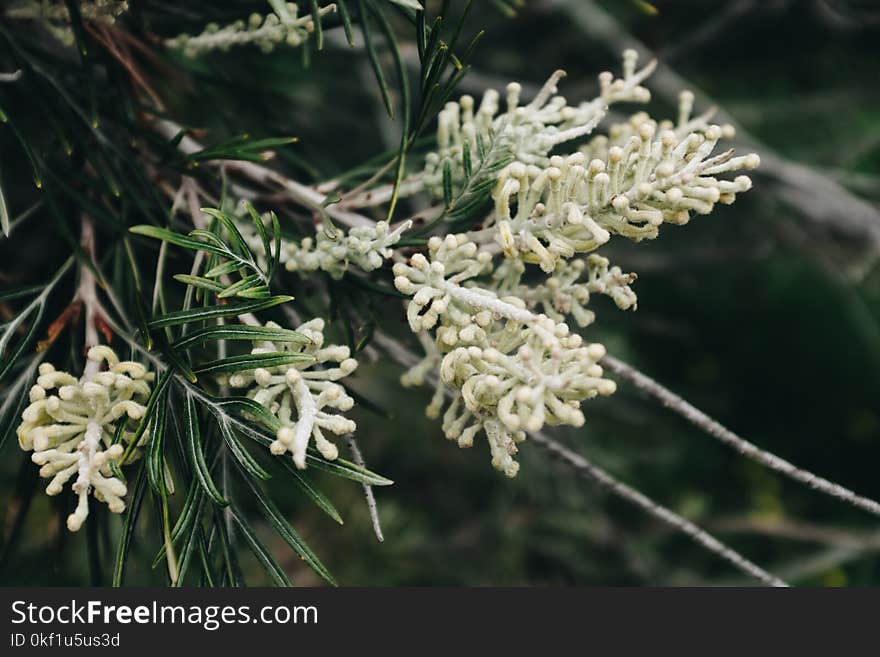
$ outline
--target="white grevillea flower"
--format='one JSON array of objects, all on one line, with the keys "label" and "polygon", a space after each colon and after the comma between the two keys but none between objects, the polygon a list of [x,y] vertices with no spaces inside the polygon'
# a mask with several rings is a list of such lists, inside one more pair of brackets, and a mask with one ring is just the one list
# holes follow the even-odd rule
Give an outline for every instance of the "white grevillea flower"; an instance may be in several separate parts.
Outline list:
[{"label": "white grevillea flower", "polygon": [[[615,391],[613,382],[602,378],[603,345],[582,345],[580,336],[569,333],[567,316],[583,328],[594,322],[594,313],[587,307],[592,294],[607,294],[620,309],[636,308],[636,296],[630,285],[636,278],[593,252],[617,234],[637,241],[656,237],[662,223],[685,224],[693,213],[709,214],[717,203],[731,203],[752,185],[747,175],[724,180],[723,174],[756,168],[760,162],[756,154],[734,157],[733,150],[712,154],[720,139],[733,137],[733,127],[709,124],[709,115],[692,118],[693,94],[682,93],[677,122],[656,122],[642,112],[566,155],[550,154],[563,144],[591,135],[615,102],[647,102],[651,94],[641,85],[654,69],[653,63],[637,71],[637,54],[631,50],[624,52],[623,76],[616,80],[611,73],[599,74],[600,96],[574,107],[555,93],[563,72],[557,71],[528,105],[520,104],[521,86],[509,84],[503,112],[496,91],[487,91],[477,109],[471,96],[447,105],[439,117],[436,152],[428,154],[424,171],[409,179],[401,189],[408,194],[423,188],[451,203],[490,188],[494,209],[478,231],[429,240],[427,256],[420,254],[394,266],[396,289],[412,297],[407,309],[409,324],[424,346],[426,358],[404,375],[403,384],[412,385],[436,378],[438,386],[427,414],[438,416],[448,393],[453,397],[442,422],[445,435],[468,447],[478,431],[486,431],[494,466],[513,477],[518,467],[512,457],[526,432],[539,430],[545,423],[579,426],[584,422],[579,402]],[[528,263],[539,265],[547,277],[533,284],[526,274]],[[499,264],[494,257],[500,250],[505,257]],[[573,259],[576,254],[590,254],[584,259]]]},{"label": "white grevillea flower", "polygon": [[[41,364],[36,385],[30,389],[30,404],[24,411],[17,433],[21,449],[33,452],[32,461],[41,466],[40,476],[52,479],[46,489],[48,495],[58,495],[64,484],[76,475],[72,488],[78,497],[77,509],[67,518],[67,526],[72,531],[79,530],[89,513],[88,501],[89,491],[99,500],[106,503],[112,512],[119,513],[125,509],[126,485],[112,474],[110,462],[119,460],[132,439],[137,422],[143,417],[153,375],[142,364],[130,361],[121,361],[109,346],[96,346],[89,349],[86,371],[80,379],[56,369],[49,363]],[[113,442],[116,426],[121,419],[125,423],[117,443]],[[104,361],[107,365],[106,371],[98,371]],[[141,445],[149,438],[147,431],[141,440]]]},{"label": "white grevillea flower", "polygon": [[668,123],[659,125],[642,112],[626,123],[612,127],[609,138],[597,137],[580,151],[567,157],[553,156],[546,168],[515,162],[504,169],[498,178],[494,192],[497,240],[506,254],[540,264],[543,271],[552,272],[560,258],[569,258],[576,253],[590,252],[608,241],[612,233],[638,240],[656,237],[662,223],[686,224],[691,212],[709,214],[717,202],[732,203],[737,193],[750,190],[751,180],[742,174],[731,181],[717,178],[718,174],[755,168],[761,163],[756,153],[734,158],[732,149],[713,156],[712,152],[721,137],[732,134],[732,128],[706,124],[704,120],[689,121],[689,111],[683,110],[678,130]]},{"label": "white grevillea flower", "polygon": [[[318,271],[327,272],[333,279],[340,279],[352,264],[366,272],[380,268],[393,254],[393,247],[400,241],[402,234],[412,226],[412,221],[406,220],[392,230],[388,222],[382,220],[370,226],[356,226],[345,232],[339,229],[327,229],[320,223],[315,228],[315,235],[304,238],[298,242],[282,239],[279,259],[288,271],[306,274]],[[235,213],[238,228],[249,248],[259,259],[265,266],[265,243],[250,217],[244,204],[239,204]],[[271,228],[270,213],[265,213],[260,218],[267,228]]]},{"label": "white grevillea flower", "polygon": [[[406,313],[412,330],[417,333],[426,349],[427,357],[403,376],[404,386],[423,383],[431,370],[439,366],[438,387],[426,413],[433,418],[440,414],[446,392],[453,391],[453,399],[443,417],[443,432],[462,447],[470,447],[476,434],[484,430],[490,447],[493,466],[512,477],[516,475],[519,465],[512,459],[527,431],[539,431],[545,423],[581,426],[585,420],[579,404],[586,399],[615,392],[615,383],[602,377],[603,371],[598,362],[606,352],[601,344],[584,345],[581,336],[570,333],[568,325],[527,309],[525,300],[516,296],[502,296],[473,284],[473,278],[491,273],[492,257],[462,235],[449,235],[444,239],[435,237],[430,240],[428,257],[416,253],[408,263],[397,263],[394,267],[396,289],[412,297]],[[434,328],[436,346],[426,335]]]},{"label": "white grevillea flower", "polygon": [[[279,455],[290,452],[297,468],[306,468],[306,452],[311,439],[325,459],[334,460],[338,455],[338,448],[324,436],[325,430],[337,435],[352,433],[356,428],[355,422],[338,413],[326,410],[346,412],[353,407],[354,401],[337,381],[352,373],[358,367],[347,346],[324,345],[324,320],[316,318],[298,327],[297,331],[307,336],[311,342],[304,344],[294,343],[256,342],[252,354],[283,352],[307,355],[315,359],[271,368],[261,368],[229,376],[229,385],[238,388],[250,388],[246,395],[267,408],[282,423],[270,448],[272,454]],[[278,324],[270,323],[266,326],[277,328]]]},{"label": "white grevillea flower", "polygon": [[600,95],[591,101],[572,106],[563,97],[556,95],[558,82],[565,76],[565,71],[556,71],[529,104],[520,104],[521,85],[514,83],[507,85],[504,111],[500,111],[500,95],[494,90],[486,91],[479,106],[475,109],[474,98],[464,95],[458,103],[450,102],[438,116],[437,151],[427,156],[422,184],[439,197],[443,195],[443,167],[450,167],[453,186],[460,186],[465,180],[467,171],[491,168],[493,163],[508,155],[519,163],[547,167],[550,152],[559,145],[589,135],[605,116],[610,105],[619,102],[647,102],[651,95],[641,84],[655,68],[654,62],[636,72],[637,55],[634,50],[624,53],[624,75],[622,79],[614,79],[612,73],[600,74]]},{"label": "white grevillea flower", "polygon": [[519,283],[525,271],[525,266],[521,260],[507,258],[496,269],[493,275],[498,293],[519,297],[532,310],[539,308],[553,320],[562,323],[569,314],[580,327],[586,327],[594,321],[595,313],[587,307],[592,294],[602,294],[610,297],[621,310],[636,309],[637,297],[630,285],[638,276],[634,273],[625,273],[617,266],[610,266],[609,260],[597,254],[591,254],[584,260],[560,261],[552,275],[542,283],[532,287]]},{"label": "white grevillea flower", "polygon": [[412,225],[412,221],[404,221],[392,231],[387,221],[381,221],[372,226],[353,227],[346,233],[337,230],[330,235],[320,224],[316,227],[316,236],[304,238],[300,243],[290,242],[284,244],[282,258],[287,271],[306,272],[323,271],[329,273],[335,280],[341,278],[352,263],[364,271],[372,271],[381,267],[393,252],[392,247],[400,240],[402,233]]},{"label": "white grevillea flower", "polygon": [[[285,44],[295,48],[306,41],[309,35],[314,29],[314,22],[311,15],[298,17],[298,6],[294,3],[273,3],[276,11],[265,16],[255,13],[251,15],[247,22],[240,20],[223,27],[213,23],[209,24],[201,34],[194,36],[184,34],[166,41],[167,46],[174,49],[181,48],[187,56],[193,57],[212,50],[227,50],[235,46],[253,44],[268,54],[278,45]],[[319,17],[336,10],[336,6],[332,4],[319,9]]]}]

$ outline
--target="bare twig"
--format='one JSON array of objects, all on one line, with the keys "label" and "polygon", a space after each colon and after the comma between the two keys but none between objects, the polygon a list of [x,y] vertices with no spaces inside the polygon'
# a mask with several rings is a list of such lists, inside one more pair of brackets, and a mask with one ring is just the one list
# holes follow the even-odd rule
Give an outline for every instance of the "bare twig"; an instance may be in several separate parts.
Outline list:
[{"label": "bare twig", "polygon": [[604,488],[685,534],[703,547],[724,559],[739,569],[765,584],[776,587],[784,587],[788,586],[783,580],[769,573],[688,520],[652,500],[637,490],[615,478],[605,471],[550,437],[539,432],[530,434],[530,440],[540,445],[571,467],[579,474],[592,480]]},{"label": "bare twig", "polygon": [[[109,328],[107,324],[107,313],[98,297],[97,288],[97,281],[94,271],[83,262],[79,267],[79,282],[71,307],[81,304],[85,311],[84,322],[84,349],[86,353],[90,348],[101,344],[100,334],[103,332],[108,339]],[[95,241],[94,226],[90,217],[83,215],[81,221],[81,244],[83,251],[92,263],[95,261]],[[99,364],[95,361],[87,360],[84,376],[88,380],[97,373]]]},{"label": "bare twig", "polygon": [[[372,487],[367,484],[362,484],[369,513],[376,538],[380,542],[384,542],[384,537],[381,526],[376,502]],[[354,462],[361,467],[367,467],[354,437],[349,435],[347,439]]]},{"label": "bare twig", "polygon": [[712,523],[712,528],[720,532],[726,532],[761,535],[808,543],[814,543],[857,550],[863,550],[867,552],[880,550],[880,535],[876,532],[865,532],[860,530],[834,527],[827,527],[807,522],[783,518],[766,518],[747,516],[738,516],[723,519]]},{"label": "bare twig", "polygon": [[861,496],[846,488],[798,467],[772,453],[765,451],[734,433],[701,411],[679,396],[631,366],[611,356],[607,356],[601,361],[605,367],[674,411],[711,436],[730,446],[743,455],[775,471],[785,475],[818,491],[841,500],[876,515],[880,515],[880,503],[868,498]]}]

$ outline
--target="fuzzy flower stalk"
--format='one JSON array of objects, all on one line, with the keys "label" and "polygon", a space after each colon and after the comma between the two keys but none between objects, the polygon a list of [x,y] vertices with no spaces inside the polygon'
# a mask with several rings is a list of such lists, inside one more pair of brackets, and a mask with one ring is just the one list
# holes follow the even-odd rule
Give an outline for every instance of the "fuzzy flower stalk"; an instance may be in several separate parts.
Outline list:
[{"label": "fuzzy flower stalk", "polygon": [[[21,448],[32,453],[32,461],[40,466],[40,476],[52,479],[45,490],[48,495],[59,495],[66,483],[76,477],[71,487],[78,498],[77,508],[66,520],[69,531],[78,531],[89,514],[89,494],[107,505],[111,512],[120,513],[125,509],[126,486],[113,472],[111,465],[122,465],[121,460],[135,435],[136,423],[143,418],[153,376],[141,363],[120,360],[110,347],[99,345],[89,349],[85,374],[79,379],[46,363],[41,364],[36,384],[30,390],[30,405],[24,410],[17,434]],[[136,447],[144,444],[149,438],[149,432],[145,432]],[[121,421],[121,431],[116,430]]]},{"label": "fuzzy flower stalk", "polygon": [[[234,47],[250,44],[256,45],[265,53],[270,53],[277,45],[285,44],[291,47],[297,47],[303,44],[315,29],[314,18],[310,15],[299,17],[296,3],[287,3],[279,1],[270,3],[274,11],[265,15],[254,13],[246,21],[239,20],[222,27],[215,23],[208,24],[203,32],[198,35],[182,34],[175,38],[166,41],[166,46],[172,49],[182,49],[186,56],[195,57],[214,50],[227,51]],[[336,5],[331,4],[317,10],[319,18],[336,10]]]},{"label": "fuzzy flower stalk", "polygon": [[[312,442],[324,458],[334,461],[338,456],[338,447],[325,437],[325,431],[339,436],[351,433],[356,429],[356,423],[340,414],[352,409],[354,401],[338,381],[354,372],[358,363],[351,358],[349,347],[334,345],[324,346],[324,321],[317,317],[296,329],[310,340],[307,344],[262,341],[255,344],[252,354],[268,354],[283,353],[303,355],[303,358],[286,365],[256,369],[231,375],[228,380],[229,385],[236,388],[248,388],[247,396],[269,410],[280,422],[275,441],[270,444],[270,451],[276,455],[291,454],[296,467],[303,470],[306,466],[307,449]],[[277,324],[269,322],[267,327],[278,328]]]}]

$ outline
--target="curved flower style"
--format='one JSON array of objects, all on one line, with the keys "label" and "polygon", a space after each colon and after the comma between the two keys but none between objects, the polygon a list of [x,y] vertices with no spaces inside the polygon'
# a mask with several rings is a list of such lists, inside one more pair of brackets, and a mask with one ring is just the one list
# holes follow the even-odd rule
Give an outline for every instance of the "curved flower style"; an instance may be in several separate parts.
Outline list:
[{"label": "curved flower style", "polygon": [[[338,457],[338,447],[325,438],[324,430],[339,435],[355,432],[355,422],[341,415],[323,410],[349,411],[355,402],[337,381],[350,374],[357,368],[357,362],[350,357],[349,347],[333,345],[324,347],[324,321],[317,317],[296,329],[311,340],[306,344],[265,342],[255,343],[253,354],[281,352],[296,353],[314,357],[313,359],[270,368],[261,368],[229,376],[229,385],[239,388],[250,387],[247,396],[265,407],[278,418],[282,426],[276,431],[276,439],[269,447],[275,456],[290,452],[296,466],[301,469],[306,468],[306,454],[310,440],[314,438],[315,446],[326,459],[333,460]],[[277,324],[270,322],[266,326],[278,328]],[[336,365],[324,368],[326,364]]]},{"label": "curved flower style", "polygon": [[[127,446],[134,437],[134,428],[128,426],[129,420],[136,421],[143,417],[153,375],[140,363],[120,360],[109,346],[96,346],[89,349],[87,370],[80,380],[65,372],[58,371],[49,363],[41,364],[36,384],[30,391],[30,404],[22,414],[22,422],[17,430],[20,447],[27,451],[33,451],[32,460],[41,467],[40,476],[52,479],[46,489],[48,495],[58,495],[64,484],[76,474],[72,488],[79,498],[77,508],[66,520],[70,531],[78,531],[89,514],[88,497],[90,490],[96,499],[106,503],[112,512],[120,513],[125,509],[126,485],[112,474],[110,463],[121,459]],[[119,442],[114,443],[115,426],[121,418],[124,423]],[[102,362],[107,362],[107,371],[97,371]],[[145,433],[138,444],[145,444],[149,434]]]}]

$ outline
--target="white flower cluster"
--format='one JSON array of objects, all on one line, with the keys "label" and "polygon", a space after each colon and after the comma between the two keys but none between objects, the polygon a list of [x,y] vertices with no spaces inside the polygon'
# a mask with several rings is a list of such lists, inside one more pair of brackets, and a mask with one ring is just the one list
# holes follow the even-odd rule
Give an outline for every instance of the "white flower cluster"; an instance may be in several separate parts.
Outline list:
[{"label": "white flower cluster", "polygon": [[[428,155],[424,172],[408,181],[407,192],[419,187],[446,197],[467,186],[490,189],[495,208],[478,231],[429,240],[427,256],[420,254],[394,266],[396,288],[412,297],[406,313],[425,350],[427,357],[403,376],[405,386],[436,378],[439,385],[427,413],[437,417],[448,393],[453,397],[442,422],[446,436],[468,447],[481,429],[487,434],[494,466],[512,477],[518,468],[512,457],[526,432],[539,430],[545,423],[579,426],[585,421],[579,403],[594,396],[612,394],[615,383],[602,378],[603,345],[585,345],[565,322],[569,316],[582,328],[594,322],[594,313],[588,307],[592,293],[608,295],[620,309],[636,308],[637,298],[630,286],[637,276],[624,272],[594,251],[616,234],[637,240],[656,237],[662,223],[685,224],[693,213],[709,214],[717,203],[732,203],[738,193],[749,189],[752,181],[742,174],[729,181],[718,176],[759,166],[757,154],[735,157],[732,150],[712,155],[719,140],[733,135],[733,127],[709,124],[709,115],[692,118],[693,94],[682,93],[677,123],[655,121],[642,112],[566,155],[552,153],[559,145],[590,135],[606,115],[611,103],[648,101],[651,95],[641,84],[653,70],[653,63],[638,71],[635,51],[624,52],[623,76],[615,80],[610,72],[599,75],[600,94],[596,99],[573,107],[555,93],[563,72],[556,72],[528,105],[520,105],[521,86],[512,84],[507,87],[506,110],[499,113],[499,94],[488,90],[476,111],[471,97],[447,105],[439,117],[438,150]],[[537,264],[546,277],[533,284],[526,265]],[[498,264],[493,256],[500,251],[506,257]]]},{"label": "white flower cluster", "polygon": [[[109,346],[94,346],[88,352],[88,363],[85,374],[79,379],[66,372],[58,371],[49,363],[41,364],[36,385],[30,389],[30,405],[25,409],[17,433],[21,449],[32,452],[32,461],[41,466],[40,476],[52,479],[46,489],[48,495],[57,495],[62,491],[63,485],[76,475],[72,488],[78,496],[78,505],[67,521],[68,530],[78,531],[89,514],[88,498],[90,490],[96,499],[106,503],[112,512],[120,513],[125,509],[126,485],[113,475],[110,467],[111,461],[118,461],[133,438],[135,426],[128,426],[143,418],[153,376],[142,364],[130,361],[121,361]],[[119,442],[113,443],[115,427],[121,419],[125,424]],[[146,431],[139,444],[143,444],[150,436]],[[107,371],[99,371],[100,364],[106,362]]]},{"label": "white flower cluster", "polygon": [[576,259],[569,261],[560,261],[552,275],[542,283],[532,287],[518,283],[525,271],[525,266],[521,260],[507,259],[500,264],[493,275],[496,289],[501,293],[519,297],[532,309],[539,308],[552,319],[562,322],[569,314],[581,328],[591,324],[595,318],[594,312],[587,308],[591,294],[602,294],[610,297],[621,310],[637,308],[637,297],[630,285],[638,276],[634,273],[625,273],[617,266],[611,266],[607,259],[597,254],[591,254],[585,259]]},{"label": "white flower cluster", "polygon": [[[298,327],[297,331],[308,337],[310,342],[306,344],[292,343],[256,342],[252,354],[297,353],[313,357],[306,361],[269,368],[262,368],[230,375],[228,382],[234,388],[251,388],[246,395],[266,408],[282,422],[269,449],[274,455],[281,455],[289,451],[297,468],[306,468],[306,452],[312,438],[315,446],[326,459],[333,460],[338,457],[338,448],[325,437],[324,430],[339,435],[351,433],[357,428],[355,422],[341,415],[324,409],[344,412],[352,409],[354,401],[337,381],[350,374],[357,368],[357,362],[351,358],[348,346],[324,345],[324,320],[316,318]],[[266,326],[278,328],[276,324],[269,322]]]},{"label": "white flower cluster", "polygon": [[610,105],[619,102],[648,102],[651,94],[640,84],[655,68],[654,62],[636,72],[637,57],[635,51],[628,51],[624,56],[624,78],[614,80],[611,73],[600,74],[600,96],[593,100],[576,106],[568,105],[566,99],[557,95],[557,84],[566,73],[557,70],[529,104],[520,105],[521,85],[512,82],[506,89],[505,110],[500,112],[500,97],[497,91],[488,89],[477,109],[471,96],[463,96],[458,103],[451,102],[439,113],[437,135],[438,151],[427,155],[423,181],[426,188],[439,197],[443,195],[443,168],[450,163],[453,187],[459,187],[466,182],[467,171],[491,170],[493,164],[507,155],[524,164],[543,167],[548,165],[549,152],[559,145],[589,135],[605,116]]},{"label": "white flower cluster", "polygon": [[[303,238],[298,242],[281,238],[280,261],[288,271],[304,274],[320,271],[327,273],[334,279],[341,279],[352,263],[365,272],[377,270],[392,256],[394,247],[400,240],[403,232],[412,227],[412,221],[406,220],[392,230],[388,222],[380,221],[372,225],[351,227],[346,233],[335,227],[326,230],[323,224],[315,226],[315,235]],[[237,221],[237,226],[248,247],[264,265],[266,257],[265,245],[244,203],[240,203],[236,208],[234,215]],[[265,213],[259,217],[266,228],[271,229],[270,213]]]},{"label": "white flower cluster", "polygon": [[[319,224],[316,228],[316,236],[303,238],[300,242],[286,242],[283,246],[282,260],[287,271],[306,273],[320,270],[329,273],[333,279],[341,279],[351,263],[365,271],[372,271],[381,267],[386,259],[390,258],[393,252],[393,247],[400,239],[402,233],[412,225],[411,221],[404,222],[392,230],[387,222],[381,221],[374,225],[353,227],[346,233],[337,230],[330,234]],[[253,243],[254,249],[262,249],[262,244]]]},{"label": "white flower cluster", "polygon": [[[250,44],[256,45],[265,53],[271,52],[277,45],[284,44],[293,47],[299,46],[307,40],[308,36],[315,28],[312,15],[298,17],[298,6],[294,3],[272,2],[275,12],[265,16],[255,13],[250,16],[247,22],[240,20],[223,27],[215,23],[208,24],[203,32],[196,36],[182,34],[165,42],[168,47],[174,49],[182,48],[187,57],[195,57],[212,50],[226,51],[235,46]],[[332,4],[319,9],[319,17],[336,10],[336,6]]]},{"label": "white flower cluster", "polygon": [[[516,161],[501,171],[494,192],[497,240],[506,254],[540,264],[543,271],[552,272],[560,258],[569,258],[576,253],[590,252],[608,241],[612,233],[637,240],[656,237],[661,223],[686,224],[692,212],[709,215],[717,202],[732,203],[737,193],[750,190],[751,180],[743,174],[730,181],[717,178],[717,174],[757,168],[761,160],[755,153],[733,158],[733,149],[711,156],[720,138],[732,135],[732,127],[707,124],[704,119],[689,121],[689,110],[683,110],[680,125],[675,129],[670,122],[657,123],[643,113],[636,114],[629,122],[613,126],[609,137],[601,136],[594,139],[581,150],[567,157],[552,156],[546,169]],[[691,96],[683,95],[682,106],[688,108]]]},{"label": "white flower cluster", "polygon": [[[429,355],[402,377],[405,385],[421,384],[439,361],[439,383],[427,415],[439,415],[448,386],[454,397],[443,418],[444,435],[464,447],[470,447],[477,433],[484,430],[490,447],[493,466],[511,477],[517,474],[519,466],[513,459],[526,431],[539,431],[545,423],[581,426],[585,420],[579,406],[583,400],[615,392],[615,383],[603,378],[599,361],[606,353],[602,344],[584,344],[580,336],[570,332],[568,326],[543,314],[534,314],[520,296],[499,296],[493,291],[475,286],[472,279],[492,272],[492,256],[462,235],[448,235],[443,239],[436,237],[430,239],[428,257],[416,253],[408,263],[396,263],[394,267],[396,289],[413,297],[406,312],[412,330],[420,335]],[[435,330],[436,347],[426,335],[429,330]]]}]

